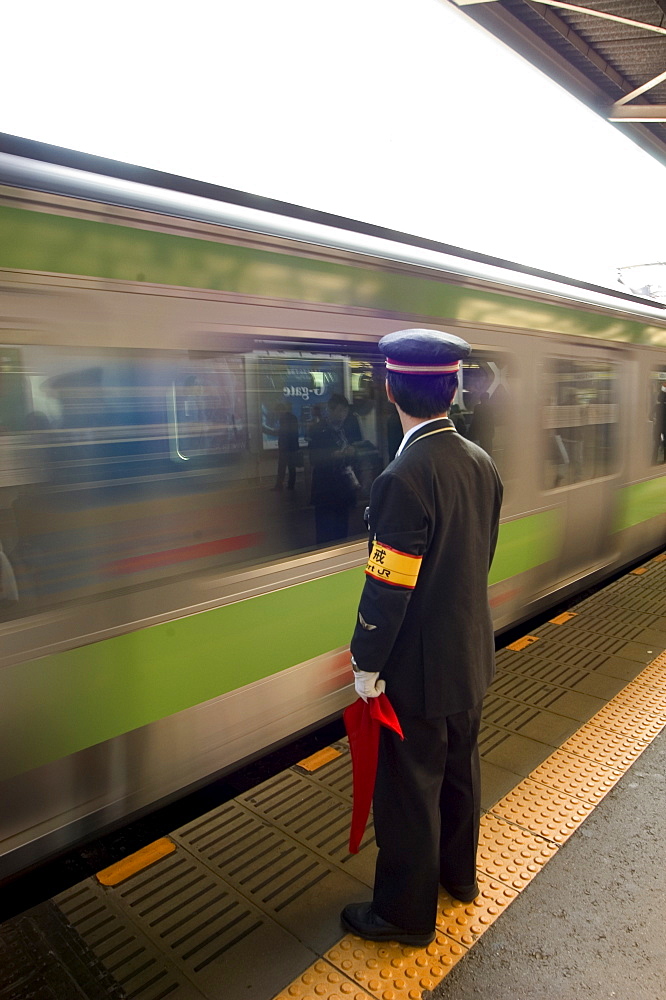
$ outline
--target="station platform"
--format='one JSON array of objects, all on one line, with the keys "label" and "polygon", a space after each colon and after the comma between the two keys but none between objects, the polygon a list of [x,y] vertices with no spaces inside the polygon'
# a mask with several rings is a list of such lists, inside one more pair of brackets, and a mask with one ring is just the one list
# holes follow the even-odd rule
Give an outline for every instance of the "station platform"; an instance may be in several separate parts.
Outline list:
[{"label": "station platform", "polygon": [[481,739],[483,806],[478,860],[480,896],[468,905],[440,893],[437,939],[425,949],[371,943],[342,932],[338,914],[346,902],[370,899],[376,850],[370,824],[357,856],[347,851],[351,810],[351,763],[346,741],[340,741],[72,888],[0,925],[0,1000],[163,1000],[238,1000],[419,1000],[437,989],[497,920],[511,922],[511,906],[658,736],[666,723],[666,552],[654,558],[497,653],[498,673],[485,702]]}]

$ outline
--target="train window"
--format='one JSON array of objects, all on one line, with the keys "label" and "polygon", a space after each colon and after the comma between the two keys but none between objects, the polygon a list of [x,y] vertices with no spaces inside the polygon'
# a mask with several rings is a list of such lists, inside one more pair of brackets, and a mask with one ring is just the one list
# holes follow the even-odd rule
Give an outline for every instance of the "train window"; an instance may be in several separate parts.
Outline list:
[{"label": "train window", "polygon": [[330,545],[367,534],[362,518],[372,483],[387,462],[389,405],[383,393],[384,369],[377,353],[356,348],[349,351],[281,351],[257,352],[252,360],[260,443],[261,477],[274,480],[270,491],[292,496],[290,506],[273,505],[273,514],[294,521],[289,532],[297,549]]},{"label": "train window", "polygon": [[617,461],[617,433],[618,415],[616,366],[604,361],[586,361],[571,359],[548,359],[545,369],[545,397],[543,409],[544,471],[544,489],[554,489],[609,475],[615,470]]},{"label": "train window", "polygon": [[168,402],[171,418],[171,426],[169,438],[172,458],[182,462],[205,456],[228,454],[244,450],[247,444],[247,416],[243,359],[232,355],[205,356],[198,353],[184,364],[171,385]]},{"label": "train window", "polygon": [[653,369],[650,375],[649,394],[649,420],[651,424],[651,461],[653,465],[666,463],[666,365]]},{"label": "train window", "polygon": [[[403,435],[398,417],[384,392],[385,364],[375,346],[313,339],[301,349],[260,347],[250,341],[247,350],[225,351],[75,349],[33,345],[5,353],[0,382],[4,435],[0,435],[5,480],[11,487],[0,496],[0,545],[8,594],[0,604],[0,619],[72,602],[98,600],[119,590],[139,590],[178,581],[179,588],[196,576],[258,565],[368,536],[363,516],[373,482],[394,455]],[[480,350],[464,365],[452,416],[459,431],[485,448],[503,469],[507,458],[510,366],[506,359]]]},{"label": "train window", "polygon": [[362,516],[373,481],[388,461],[391,409],[383,391],[384,367],[375,349],[339,344],[309,344],[309,350],[257,350],[251,340],[246,351],[224,351],[76,349],[36,345],[3,351],[0,372],[0,472],[8,489],[0,489],[0,552],[3,575],[0,620],[71,602],[98,600],[118,590],[150,588],[211,572],[259,564],[367,535]]}]

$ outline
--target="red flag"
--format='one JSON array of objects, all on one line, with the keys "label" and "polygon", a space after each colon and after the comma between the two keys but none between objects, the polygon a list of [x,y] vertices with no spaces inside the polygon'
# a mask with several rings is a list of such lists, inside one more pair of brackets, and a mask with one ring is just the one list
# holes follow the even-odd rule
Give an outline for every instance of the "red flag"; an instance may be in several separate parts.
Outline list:
[{"label": "red flag", "polygon": [[369,698],[367,702],[360,698],[344,710],[343,717],[348,736],[352,760],[353,782],[353,805],[349,847],[350,853],[358,853],[360,842],[367,823],[373,796],[378,760],[380,726],[383,725],[394,731],[401,739],[405,738],[394,710],[386,695],[383,693],[377,697]]}]

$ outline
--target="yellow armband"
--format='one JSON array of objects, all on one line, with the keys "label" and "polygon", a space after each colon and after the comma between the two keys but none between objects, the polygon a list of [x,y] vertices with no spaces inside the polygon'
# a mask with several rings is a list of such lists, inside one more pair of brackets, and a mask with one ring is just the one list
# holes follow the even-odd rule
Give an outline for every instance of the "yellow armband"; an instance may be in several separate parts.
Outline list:
[{"label": "yellow armband", "polygon": [[375,540],[373,543],[368,562],[365,569],[365,573],[374,578],[393,585],[413,589],[416,583],[422,560],[422,556],[416,556],[401,552]]}]

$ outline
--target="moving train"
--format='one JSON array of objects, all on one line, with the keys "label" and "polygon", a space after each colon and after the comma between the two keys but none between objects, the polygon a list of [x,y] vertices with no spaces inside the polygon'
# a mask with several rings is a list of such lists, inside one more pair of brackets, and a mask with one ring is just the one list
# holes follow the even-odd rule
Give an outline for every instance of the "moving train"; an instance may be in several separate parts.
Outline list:
[{"label": "moving train", "polygon": [[[339,713],[351,699],[348,647],[368,549],[363,514],[373,479],[390,460],[400,438],[395,411],[385,398],[383,364],[376,345],[382,335],[408,326],[449,330],[473,343],[452,413],[458,429],[490,451],[506,484],[501,533],[488,586],[498,633],[663,546],[666,533],[666,473],[663,413],[666,396],[666,309],[654,302],[368,225],[5,135],[0,140],[0,800],[0,879],[6,879],[110,827],[194,788]],[[354,495],[346,536],[318,541],[311,497],[312,437],[334,393],[351,403]],[[289,412],[298,436],[293,489],[279,488],[280,417]]]}]

